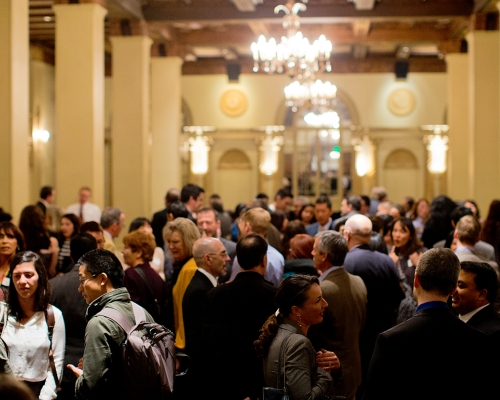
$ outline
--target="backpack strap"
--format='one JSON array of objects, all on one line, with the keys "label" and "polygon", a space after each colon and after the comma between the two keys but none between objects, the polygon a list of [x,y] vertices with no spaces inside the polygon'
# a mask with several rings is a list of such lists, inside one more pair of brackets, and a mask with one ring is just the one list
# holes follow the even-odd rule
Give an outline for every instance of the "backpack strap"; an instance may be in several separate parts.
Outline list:
[{"label": "backpack strap", "polygon": [[99,313],[95,314],[105,316],[111,319],[120,325],[123,330],[128,333],[132,328],[136,324],[140,322],[146,322],[145,314],[144,309],[135,303],[131,302],[134,314],[135,320],[135,324],[132,324],[128,318],[123,315],[120,311],[107,307],[103,308]]},{"label": "backpack strap", "polygon": [[56,385],[56,392],[60,391],[61,389],[60,385],[60,381],[58,377],[53,355],[52,342],[53,333],[55,322],[54,312],[51,304],[50,303],[45,311],[45,318],[47,325],[48,329],[49,347],[49,362],[50,366]]}]

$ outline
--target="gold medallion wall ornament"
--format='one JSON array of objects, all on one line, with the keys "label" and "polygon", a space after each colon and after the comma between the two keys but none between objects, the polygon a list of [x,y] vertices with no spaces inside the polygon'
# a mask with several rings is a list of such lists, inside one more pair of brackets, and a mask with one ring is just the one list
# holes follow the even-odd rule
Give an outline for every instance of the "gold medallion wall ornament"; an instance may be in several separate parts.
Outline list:
[{"label": "gold medallion wall ornament", "polygon": [[415,106],[415,98],[413,94],[410,90],[403,88],[399,88],[391,92],[388,99],[388,107],[391,112],[395,115],[399,116],[403,116],[407,115],[412,112]]},{"label": "gold medallion wall ornament", "polygon": [[244,93],[238,90],[233,89],[225,92],[222,96],[220,102],[220,106],[223,112],[227,115],[233,117],[239,116],[244,113],[247,107],[247,99]]}]

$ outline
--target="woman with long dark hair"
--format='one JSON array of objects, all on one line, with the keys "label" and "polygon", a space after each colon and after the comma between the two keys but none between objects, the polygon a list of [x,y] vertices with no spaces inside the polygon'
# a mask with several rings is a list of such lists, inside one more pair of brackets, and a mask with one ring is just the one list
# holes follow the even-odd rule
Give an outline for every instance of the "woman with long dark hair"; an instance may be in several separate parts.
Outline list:
[{"label": "woman with long dark hair", "polygon": [[275,315],[270,316],[261,329],[259,339],[254,342],[257,353],[263,360],[265,386],[279,388],[285,387],[290,398],[294,400],[304,400],[323,399],[332,386],[332,378],[329,374],[334,368],[338,369],[339,365],[332,366],[332,361],[326,361],[323,367],[317,366],[315,350],[307,337],[307,333],[310,326],[321,323],[323,319],[323,314],[328,305],[323,298],[317,277],[302,275],[294,275],[281,282],[276,298],[279,309]]},{"label": "woman with long dark hair", "polygon": [[7,297],[9,284],[10,284],[10,263],[15,254],[25,250],[25,244],[23,234],[17,227],[17,226],[10,222],[0,222],[0,289],[3,293],[0,293],[0,300]]},{"label": "woman with long dark hair", "polygon": [[19,227],[25,239],[26,249],[39,254],[50,278],[55,276],[58,259],[59,248],[57,239],[49,236],[45,218],[41,210],[38,206],[31,205],[25,207],[20,214]]},{"label": "woman with long dark hair", "polygon": [[64,273],[69,272],[68,268],[71,266],[72,262],[70,255],[70,246],[71,240],[74,236],[78,234],[80,227],[80,219],[75,215],[71,213],[62,216],[60,220],[60,232],[58,238],[59,249],[57,272],[60,273]]},{"label": "woman with long dark hair", "polygon": [[[10,264],[11,276],[8,298],[8,311],[0,315],[6,323],[3,329],[2,338],[9,348],[10,356],[10,364],[15,376],[26,383],[38,399],[48,400],[56,398],[56,383],[51,369],[49,357],[49,349],[52,348],[55,369],[59,378],[62,374],[65,344],[65,331],[64,322],[61,311],[53,306],[49,305],[50,287],[46,270],[39,255],[31,251],[25,251],[15,255]],[[49,339],[48,320],[53,312],[54,322],[52,340]]]},{"label": "woman with long dark hair", "polygon": [[495,253],[495,258],[496,262],[500,264],[500,200],[496,199],[491,202],[489,208],[488,214],[484,222],[481,237],[482,240],[490,244],[494,247]]}]

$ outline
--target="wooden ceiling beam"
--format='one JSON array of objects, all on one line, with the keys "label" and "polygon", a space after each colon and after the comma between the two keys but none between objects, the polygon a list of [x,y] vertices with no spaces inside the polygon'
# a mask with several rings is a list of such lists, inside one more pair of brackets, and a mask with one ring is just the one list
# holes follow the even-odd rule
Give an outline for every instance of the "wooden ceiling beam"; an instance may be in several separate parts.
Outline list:
[{"label": "wooden ceiling beam", "polygon": [[[394,73],[395,57],[368,57],[364,59],[355,59],[351,56],[339,56],[332,59],[332,73]],[[220,58],[209,58],[205,59],[199,59],[195,62],[184,62],[182,68],[182,75],[188,75],[219,74],[226,74],[226,67],[227,61]],[[426,72],[446,72],[446,62],[435,57],[410,57],[409,62],[409,73]],[[252,70],[253,66],[253,60],[249,58],[239,59],[242,74],[255,74]],[[261,75],[266,73],[259,72]]]},{"label": "wooden ceiling beam", "polygon": [[[448,0],[427,2],[417,1],[407,1],[403,3],[399,0],[379,2],[373,10],[356,10],[354,6],[347,2],[339,4],[307,4],[307,11],[300,13],[301,17],[333,17],[342,18],[403,17],[433,16],[437,17],[454,16],[470,16],[473,9],[473,3],[468,0]],[[147,4],[143,9],[145,20],[182,21],[205,21],[225,19],[242,20],[253,20],[267,18],[281,20],[283,15],[274,15],[274,4],[265,3],[256,8],[255,12],[249,13],[240,13],[230,2],[224,3],[219,3],[216,8],[207,2],[200,4],[193,3],[188,7],[180,2],[166,6],[160,2]]]}]

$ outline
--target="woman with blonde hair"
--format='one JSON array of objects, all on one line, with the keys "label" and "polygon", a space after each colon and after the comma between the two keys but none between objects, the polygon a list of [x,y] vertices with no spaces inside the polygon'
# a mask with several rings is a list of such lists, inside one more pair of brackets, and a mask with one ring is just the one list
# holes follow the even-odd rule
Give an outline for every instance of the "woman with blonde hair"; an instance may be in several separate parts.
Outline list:
[{"label": "woman with blonde hair", "polygon": [[163,231],[163,235],[164,239],[167,244],[174,261],[173,268],[174,268],[171,285],[173,286],[172,292],[174,313],[174,321],[176,337],[175,346],[179,349],[185,349],[185,337],[182,307],[183,296],[197,269],[192,253],[194,242],[200,238],[200,233],[196,225],[190,220],[186,218],[177,218],[172,221],[168,222]]}]

